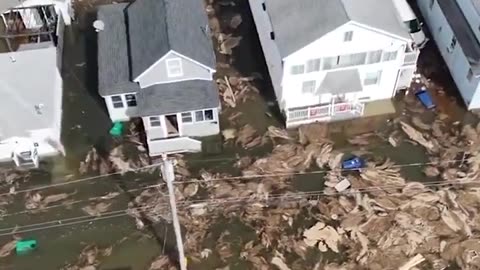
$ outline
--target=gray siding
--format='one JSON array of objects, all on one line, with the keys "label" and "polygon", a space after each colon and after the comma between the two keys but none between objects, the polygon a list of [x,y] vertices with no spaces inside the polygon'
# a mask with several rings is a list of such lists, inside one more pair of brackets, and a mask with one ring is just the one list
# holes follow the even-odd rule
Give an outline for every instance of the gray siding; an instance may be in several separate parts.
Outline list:
[{"label": "gray siding", "polygon": [[208,122],[204,122],[187,124],[183,124],[181,128],[184,136],[197,137],[214,135],[219,133],[220,132],[218,119],[217,121]]},{"label": "gray siding", "polygon": [[[174,81],[200,79],[209,80],[213,79],[209,69],[206,68],[183,57],[178,56],[174,53],[170,52],[162,61],[157,62],[153,67],[140,77],[138,81],[143,89],[144,88],[153,85],[162,83],[166,83]],[[169,78],[167,74],[166,61],[168,59],[173,59],[178,58],[182,59],[182,64],[183,76],[177,77]]]}]

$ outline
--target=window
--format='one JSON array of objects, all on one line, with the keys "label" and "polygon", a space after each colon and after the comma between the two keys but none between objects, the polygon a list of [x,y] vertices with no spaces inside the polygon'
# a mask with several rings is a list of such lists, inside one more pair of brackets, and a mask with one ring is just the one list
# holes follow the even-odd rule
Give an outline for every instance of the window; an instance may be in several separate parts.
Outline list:
[{"label": "window", "polygon": [[271,40],[274,40],[275,39],[275,35],[274,32],[270,32],[270,36]]},{"label": "window", "polygon": [[308,81],[303,82],[302,87],[302,93],[313,93],[315,91],[316,81],[312,80]]},{"label": "window", "polygon": [[383,59],[384,63],[386,61],[391,61],[396,59],[397,57],[397,51],[392,51],[394,52],[384,52],[383,55]]},{"label": "window", "polygon": [[208,110],[204,110],[196,111],[195,114],[195,120],[196,122],[209,121],[214,120],[214,117],[213,110],[209,109]]},{"label": "window", "polygon": [[196,111],[195,114],[195,121],[198,122],[204,121],[204,116],[203,111]]},{"label": "window", "polygon": [[431,9],[433,9],[433,6],[435,2],[435,0],[430,0],[429,7]]},{"label": "window", "polygon": [[303,65],[293,65],[291,68],[291,73],[292,75],[303,74],[305,70],[305,66]]},{"label": "window", "polygon": [[327,58],[323,58],[323,69],[326,70],[332,69],[336,64],[337,58],[338,57],[325,57]]},{"label": "window", "polygon": [[469,69],[467,75],[467,79],[470,83],[473,77],[473,73],[472,69]]},{"label": "window", "polygon": [[377,71],[375,72],[370,72],[366,73],[364,81],[364,85],[374,85],[379,83],[381,76],[381,71]]},{"label": "window", "polygon": [[123,108],[124,106],[123,101],[121,96],[111,96],[111,100],[114,108]]},{"label": "window", "polygon": [[204,112],[205,116],[205,120],[214,120],[213,114],[213,110],[209,109],[211,110],[205,110]]},{"label": "window", "polygon": [[353,35],[353,31],[348,31],[344,33],[344,42],[347,42],[352,41]]},{"label": "window", "polygon": [[127,94],[126,96],[125,94],[127,106],[130,107],[136,107],[137,105],[136,97],[135,94]]},{"label": "window", "polygon": [[160,117],[156,116],[152,117],[149,117],[150,126],[153,127],[160,127],[161,125]]},{"label": "window", "polygon": [[369,52],[367,60],[367,64],[372,64],[380,62],[382,54],[382,50],[376,50],[378,51],[373,51]]},{"label": "window", "polygon": [[184,123],[191,123],[193,121],[192,114],[191,112],[185,112],[187,113],[182,113],[181,115],[183,124]]},{"label": "window", "polygon": [[183,75],[182,64],[181,59],[179,58],[176,58],[172,59],[168,59],[166,60],[167,72],[168,77],[178,77]]},{"label": "window", "polygon": [[338,57],[337,62],[337,66],[340,67],[346,67],[365,64],[366,57],[366,53],[356,53],[354,54],[342,55]]},{"label": "window", "polygon": [[307,73],[311,72],[315,72],[320,70],[320,66],[321,60],[319,59],[310,59],[312,60],[308,60],[306,66],[306,71]]}]

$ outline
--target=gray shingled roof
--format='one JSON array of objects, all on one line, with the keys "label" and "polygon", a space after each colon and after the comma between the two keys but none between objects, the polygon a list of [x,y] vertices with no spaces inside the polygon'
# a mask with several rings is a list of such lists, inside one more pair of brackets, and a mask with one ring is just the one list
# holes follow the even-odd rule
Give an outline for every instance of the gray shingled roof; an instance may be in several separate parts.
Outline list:
[{"label": "gray shingled roof", "polygon": [[138,116],[148,116],[182,112],[210,108],[214,108],[218,107],[220,103],[216,86],[213,81],[197,80],[192,80],[190,81],[186,81],[164,84],[155,85],[141,90],[137,95],[137,101],[138,107],[137,112]]},{"label": "gray shingled roof", "polygon": [[215,66],[215,61],[211,39],[206,33],[205,27],[207,26],[208,20],[202,0],[137,0],[127,8],[130,47],[131,53],[132,77],[136,78],[170,50],[173,50],[205,65],[213,69]]},{"label": "gray shingled roof", "polygon": [[439,5],[445,17],[453,31],[454,35],[457,39],[457,41],[461,47],[469,62],[472,66],[472,71],[476,76],[480,75],[480,44],[475,34],[471,28],[460,7],[455,1],[438,1]]},{"label": "gray shingled roof", "polygon": [[98,8],[97,18],[105,23],[105,30],[99,32],[97,37],[98,43],[98,77],[99,91],[100,95],[104,96],[124,93],[135,92],[139,90],[138,84],[131,81],[130,79],[129,58],[126,27],[125,20],[125,9],[128,4],[116,4],[112,5],[105,5]]},{"label": "gray shingled roof", "polygon": [[317,90],[317,93],[320,94],[330,93],[334,95],[338,94],[342,94],[354,92],[362,92],[362,85],[359,74],[358,69],[348,69],[346,70],[332,71],[327,73],[321,84]]},{"label": "gray shingled roof", "polygon": [[266,5],[267,11],[270,17],[275,35],[275,40],[280,52],[281,56],[285,57],[300,49],[351,20],[407,39],[411,38],[408,32],[398,19],[394,5],[391,0],[299,0],[295,1],[289,0],[267,0]]}]

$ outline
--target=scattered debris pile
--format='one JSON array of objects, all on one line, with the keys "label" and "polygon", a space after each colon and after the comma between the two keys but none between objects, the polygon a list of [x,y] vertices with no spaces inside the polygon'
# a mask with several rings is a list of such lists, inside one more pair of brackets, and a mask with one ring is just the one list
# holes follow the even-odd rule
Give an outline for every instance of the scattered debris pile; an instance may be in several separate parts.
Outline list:
[{"label": "scattered debris pile", "polygon": [[100,258],[110,256],[112,251],[113,247],[109,247],[104,249],[100,249],[94,245],[88,245],[82,250],[80,255],[79,255],[76,263],[72,265],[68,265],[62,268],[64,270],[94,270],[98,269],[97,267],[100,263]]}]

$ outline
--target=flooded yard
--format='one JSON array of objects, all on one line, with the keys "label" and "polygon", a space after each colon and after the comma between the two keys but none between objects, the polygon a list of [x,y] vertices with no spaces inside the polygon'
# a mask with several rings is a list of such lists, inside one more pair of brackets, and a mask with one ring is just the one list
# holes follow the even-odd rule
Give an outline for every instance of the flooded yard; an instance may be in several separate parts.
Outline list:
[{"label": "flooded yard", "polygon": [[[234,5],[216,0],[211,6],[210,14],[215,46],[219,49],[219,33],[242,38],[231,54],[217,54],[218,65],[216,77],[223,99],[221,117],[222,135],[205,139],[207,152],[176,156],[176,192],[186,251],[190,269],[270,269],[270,265],[284,262],[292,269],[337,269],[334,265],[344,265],[346,269],[390,269],[384,258],[399,257],[391,263],[402,263],[410,257],[405,255],[405,250],[428,253],[429,259],[422,269],[433,269],[434,262],[456,261],[448,266],[466,263],[462,256],[453,251],[439,259],[436,250],[421,245],[430,236],[438,242],[445,239],[454,248],[449,236],[477,229],[470,220],[462,225],[443,224],[439,213],[450,217],[456,213],[462,219],[458,205],[475,195],[459,189],[458,204],[438,192],[438,182],[474,179],[476,160],[470,158],[478,152],[476,137],[478,119],[474,114],[465,112],[453,94],[455,90],[444,74],[433,68],[442,65],[435,47],[431,45],[422,52],[419,68],[438,106],[435,111],[426,111],[412,95],[399,94],[394,101],[396,114],[333,123],[329,125],[317,124],[285,132],[274,98],[247,1],[233,1]],[[103,102],[97,93],[95,32],[92,27],[95,6],[106,1],[81,1],[77,8],[77,19],[65,34],[63,139],[67,152],[66,161],[54,160],[45,166],[47,172],[37,172],[25,182],[19,181],[13,194],[8,194],[10,186],[5,183],[0,194],[0,207],[3,212],[0,230],[0,245],[5,244],[16,237],[37,239],[39,248],[28,255],[18,255],[13,251],[0,258],[0,268],[20,270],[43,269],[71,269],[133,270],[156,269],[175,269],[177,256],[173,230],[170,224],[167,192],[158,167],[141,168],[124,174],[113,172],[103,176],[95,172],[80,173],[79,169],[94,148],[99,157],[107,159],[113,148],[126,142],[128,138],[114,139],[108,134],[111,124]],[[428,197],[421,202],[435,201],[447,208],[425,209],[400,217],[399,206],[406,198],[420,204],[421,196]],[[355,155],[367,160],[368,168],[363,171],[341,171],[340,160]],[[428,226],[430,235],[408,235],[406,244],[397,239],[404,229],[420,233],[423,229],[406,226],[414,223],[412,216],[417,216],[415,226]],[[335,193],[332,187],[343,177],[352,182],[352,193]],[[377,245],[379,228],[383,228],[390,238],[384,242],[384,251]],[[237,95],[234,108],[227,100],[228,81]],[[322,236],[312,236],[305,231],[317,224]],[[474,248],[460,236],[456,239],[465,250]],[[238,14],[242,20],[233,28],[230,20]],[[388,226],[394,222],[404,226],[396,231]],[[426,221],[422,219],[422,212],[436,217]],[[348,224],[356,224],[362,231],[352,231]],[[405,123],[419,133],[409,134]],[[365,239],[371,243],[370,250],[365,245]],[[389,246],[390,240],[401,244]],[[472,124],[474,131],[464,127]],[[151,267],[153,260],[158,268]]]}]

